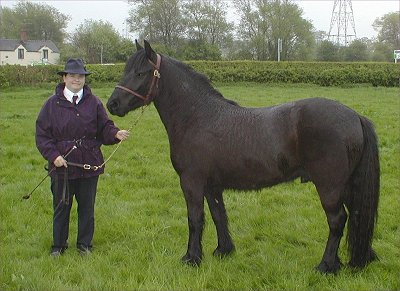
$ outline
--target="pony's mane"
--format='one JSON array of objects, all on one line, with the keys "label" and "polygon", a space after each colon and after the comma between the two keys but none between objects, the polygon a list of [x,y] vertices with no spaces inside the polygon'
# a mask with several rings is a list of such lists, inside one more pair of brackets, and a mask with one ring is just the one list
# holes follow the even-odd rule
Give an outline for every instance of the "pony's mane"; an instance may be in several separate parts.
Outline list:
[{"label": "pony's mane", "polygon": [[194,82],[205,90],[209,95],[217,98],[230,104],[240,106],[236,102],[225,98],[218,90],[214,88],[210,79],[205,75],[196,71],[189,65],[175,59],[168,57],[163,56],[163,58],[168,58],[169,61],[181,69],[184,73],[185,77],[190,76],[190,77]]},{"label": "pony's mane", "polygon": [[[193,82],[202,89],[202,93],[207,93],[207,95],[211,96],[228,103],[233,105],[240,106],[236,102],[225,98],[219,91],[214,88],[210,79],[205,75],[196,71],[189,65],[170,57],[162,55],[162,59],[168,61],[178,68],[183,72],[184,78],[188,78],[189,75],[192,83]],[[126,75],[131,71],[136,62],[144,63],[147,62],[144,49],[142,49],[133,54],[127,61],[125,66],[124,73]]]}]

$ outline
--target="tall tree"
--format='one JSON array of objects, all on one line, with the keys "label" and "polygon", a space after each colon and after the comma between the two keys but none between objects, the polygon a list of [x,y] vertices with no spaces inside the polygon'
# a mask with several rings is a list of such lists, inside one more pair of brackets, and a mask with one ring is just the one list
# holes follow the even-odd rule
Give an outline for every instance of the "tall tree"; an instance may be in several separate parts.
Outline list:
[{"label": "tall tree", "polygon": [[381,17],[376,19],[373,24],[374,29],[378,32],[377,42],[374,45],[373,59],[381,61],[393,61],[393,50],[400,48],[400,12],[391,12]]},{"label": "tall tree", "polygon": [[0,22],[1,24],[0,29],[1,37],[8,38],[19,38],[21,30],[25,30],[28,34],[28,39],[45,40],[51,40],[59,45],[63,42],[66,34],[65,29],[70,19],[70,17],[61,13],[55,8],[46,4],[35,3],[27,1],[19,1],[14,7],[13,9],[7,8],[2,8]]},{"label": "tall tree", "polygon": [[344,61],[368,61],[369,59],[368,45],[365,39],[356,39],[356,40],[352,41],[348,47],[344,47]]},{"label": "tall tree", "polygon": [[317,46],[316,55],[316,59],[319,61],[339,61],[339,56],[338,54],[339,50],[339,46],[336,44],[328,40],[322,40]]},{"label": "tall tree", "polygon": [[389,44],[394,48],[400,49],[400,12],[391,12],[381,17],[376,19],[373,24],[374,29],[378,32],[378,40],[385,43]]},{"label": "tall tree", "polygon": [[393,48],[387,43],[377,41],[373,43],[372,47],[372,61],[381,62],[392,62],[393,60]]},{"label": "tall tree", "polygon": [[187,29],[187,35],[189,40],[214,45],[220,48],[224,47],[227,42],[231,41],[234,25],[227,22],[227,4],[221,0],[187,0],[183,7],[184,18]]},{"label": "tall tree", "polygon": [[79,52],[87,63],[101,63],[114,62],[117,58],[120,41],[120,37],[113,26],[108,22],[89,20],[85,20],[76,30],[71,38],[71,42],[74,47],[79,48]]},{"label": "tall tree", "polygon": [[145,38],[149,41],[171,47],[177,47],[179,41],[182,36],[184,29],[182,24],[181,5],[181,0],[129,0],[129,2],[133,3],[134,7],[130,10],[128,22],[131,23],[131,30],[139,33],[140,38]]},{"label": "tall tree", "polygon": [[312,51],[311,49],[314,45],[314,39],[312,31],[313,27],[310,22],[302,18],[302,10],[295,4],[288,0],[237,0],[235,3],[236,12],[240,15],[240,24],[238,30],[239,37],[247,41],[248,46],[248,50],[252,52],[253,58],[259,60],[276,60],[278,45],[278,39],[282,39],[282,45],[281,60],[306,60],[312,58]]},{"label": "tall tree", "polygon": [[132,40],[125,38],[121,38],[119,44],[119,48],[116,52],[115,58],[117,60],[115,61],[126,62],[131,55],[136,51],[136,47]]}]

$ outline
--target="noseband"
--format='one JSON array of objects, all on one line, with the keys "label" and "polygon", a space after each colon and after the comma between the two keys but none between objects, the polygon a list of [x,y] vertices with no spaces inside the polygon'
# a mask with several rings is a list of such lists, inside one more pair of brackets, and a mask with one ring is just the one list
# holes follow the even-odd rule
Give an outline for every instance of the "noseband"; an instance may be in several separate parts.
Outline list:
[{"label": "noseband", "polygon": [[150,87],[148,92],[146,96],[144,96],[126,87],[120,85],[116,85],[115,88],[118,88],[127,92],[143,100],[145,105],[149,104],[154,98],[155,96],[155,89],[158,88],[158,82],[160,78],[160,73],[159,73],[161,61],[161,57],[158,53],[157,56],[157,61],[155,65],[151,60],[149,60],[150,64],[154,67],[153,75]]}]

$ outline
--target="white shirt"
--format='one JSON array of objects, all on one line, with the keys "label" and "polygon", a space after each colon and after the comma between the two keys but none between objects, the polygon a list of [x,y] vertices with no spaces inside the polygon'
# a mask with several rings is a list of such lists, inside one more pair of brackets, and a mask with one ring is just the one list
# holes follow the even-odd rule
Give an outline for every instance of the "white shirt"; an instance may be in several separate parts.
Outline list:
[{"label": "white shirt", "polygon": [[72,103],[72,99],[74,95],[78,95],[78,98],[76,104],[78,104],[82,98],[83,94],[83,87],[78,93],[74,93],[65,87],[63,92],[65,97],[68,101]]}]

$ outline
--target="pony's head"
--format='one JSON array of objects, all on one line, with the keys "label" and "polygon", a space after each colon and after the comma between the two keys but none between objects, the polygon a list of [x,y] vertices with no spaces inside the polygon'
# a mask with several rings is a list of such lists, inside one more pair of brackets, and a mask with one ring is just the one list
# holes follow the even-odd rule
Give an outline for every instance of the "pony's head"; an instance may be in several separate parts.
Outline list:
[{"label": "pony's head", "polygon": [[155,96],[160,76],[159,70],[161,61],[160,55],[156,54],[147,41],[144,41],[144,49],[136,40],[136,45],[137,51],[130,58],[126,64],[124,74],[121,79],[121,80],[115,88],[107,103],[107,107],[110,113],[114,115],[123,116],[127,113],[151,102]]}]

